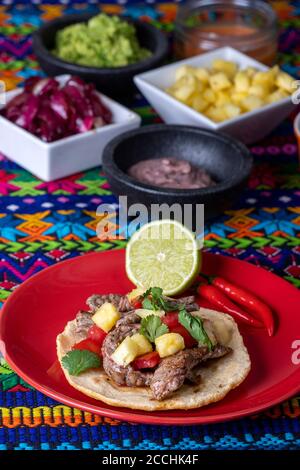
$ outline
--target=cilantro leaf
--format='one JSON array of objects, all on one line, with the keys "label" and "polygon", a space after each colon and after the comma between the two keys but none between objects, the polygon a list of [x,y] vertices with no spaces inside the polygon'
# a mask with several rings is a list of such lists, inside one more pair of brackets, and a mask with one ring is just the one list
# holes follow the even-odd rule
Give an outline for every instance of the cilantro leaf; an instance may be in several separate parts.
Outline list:
[{"label": "cilantro leaf", "polygon": [[142,303],[144,309],[153,310],[154,310],[153,305],[151,299],[147,298],[145,298]]},{"label": "cilantro leaf", "polygon": [[144,298],[148,297],[151,293],[151,289],[153,288],[149,288],[143,293],[142,297]]},{"label": "cilantro leaf", "polygon": [[68,371],[70,375],[78,376],[78,375],[86,370],[93,368],[96,368],[100,366],[100,359],[97,354],[87,350],[70,350],[62,359],[62,364],[64,368]]},{"label": "cilantro leaf", "polygon": [[143,318],[141,322],[140,334],[144,335],[150,342],[154,342],[156,338],[160,336],[169,332],[167,325],[165,325],[157,315],[147,315],[149,316]]},{"label": "cilantro leaf", "polygon": [[166,300],[163,295],[163,289],[162,289],[158,287],[154,287],[150,288],[144,293],[143,298],[144,298],[143,303],[143,308],[150,310],[159,310],[170,311],[177,310],[179,306],[179,304]]},{"label": "cilantro leaf", "polygon": [[162,296],[163,292],[163,289],[159,287],[155,287],[151,288],[150,292],[152,296],[156,299],[158,299]]},{"label": "cilantro leaf", "polygon": [[213,345],[211,341],[204,328],[203,323],[201,318],[194,316],[187,312],[185,308],[181,308],[179,312],[178,317],[179,322],[182,324],[194,339],[208,347],[209,351],[213,350]]}]

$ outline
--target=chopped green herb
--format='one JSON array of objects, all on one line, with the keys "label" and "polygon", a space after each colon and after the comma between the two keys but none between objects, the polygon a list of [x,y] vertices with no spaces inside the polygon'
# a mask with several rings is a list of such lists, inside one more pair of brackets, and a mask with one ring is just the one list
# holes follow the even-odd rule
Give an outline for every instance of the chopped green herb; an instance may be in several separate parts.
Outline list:
[{"label": "chopped green herb", "polygon": [[178,320],[190,334],[190,335],[200,343],[208,347],[209,351],[213,350],[213,345],[211,341],[204,328],[201,318],[194,316],[187,312],[185,308],[181,308],[178,316]]},{"label": "chopped green herb", "polygon": [[156,338],[160,336],[169,332],[167,325],[165,325],[157,315],[149,315],[141,320],[141,327],[139,332],[147,338],[150,342],[154,342]]},{"label": "chopped green herb", "polygon": [[176,310],[179,308],[179,304],[174,304],[174,302],[171,302],[165,299],[163,295],[163,291],[161,288],[157,287],[154,287],[150,288],[144,293],[143,298],[144,298],[143,303],[143,308],[153,310],[163,310],[167,312],[170,311]]},{"label": "chopped green herb", "polygon": [[152,310],[156,310],[153,307],[153,305],[151,299],[147,298],[145,298],[142,303],[144,309]]},{"label": "chopped green herb", "polygon": [[72,350],[67,353],[62,359],[62,364],[64,368],[68,371],[70,375],[78,376],[81,373],[87,370],[92,368],[96,368],[100,366],[100,359],[97,354],[87,350]]}]

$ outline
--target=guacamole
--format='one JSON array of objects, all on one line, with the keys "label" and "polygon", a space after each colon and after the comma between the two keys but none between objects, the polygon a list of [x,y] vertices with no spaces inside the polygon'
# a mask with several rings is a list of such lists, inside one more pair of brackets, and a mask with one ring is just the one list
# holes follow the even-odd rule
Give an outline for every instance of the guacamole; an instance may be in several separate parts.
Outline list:
[{"label": "guacamole", "polygon": [[151,55],[150,51],[141,47],[136,36],[135,26],[117,16],[110,16],[102,13],[93,17],[86,23],[78,23],[68,26],[57,32],[56,37],[56,46],[53,52],[60,58],[69,62],[75,63],[80,65],[98,67],[115,67],[124,66],[135,63],[144,59]]}]

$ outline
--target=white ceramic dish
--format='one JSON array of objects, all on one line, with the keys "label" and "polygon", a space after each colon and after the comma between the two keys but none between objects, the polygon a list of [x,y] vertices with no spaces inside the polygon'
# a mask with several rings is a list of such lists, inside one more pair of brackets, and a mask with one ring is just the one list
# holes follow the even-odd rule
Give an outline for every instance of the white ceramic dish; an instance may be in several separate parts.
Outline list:
[{"label": "white ceramic dish", "polygon": [[[50,181],[70,175],[102,164],[102,152],[107,143],[113,138],[126,131],[139,127],[142,119],[135,113],[113,100],[101,94],[102,100],[112,112],[113,118],[113,123],[98,129],[68,137],[51,143],[46,143],[30,133],[6,119],[0,116],[0,151],[5,155],[44,181]],[[23,89],[16,89],[6,94],[6,102],[21,92]],[[69,78],[68,74],[56,77],[62,84]]]},{"label": "white ceramic dish", "polygon": [[177,100],[163,90],[174,83],[175,72],[178,66],[185,64],[196,66],[210,66],[213,59],[220,58],[238,63],[241,68],[245,68],[251,66],[263,71],[267,70],[270,68],[230,47],[224,47],[210,52],[164,66],[138,75],[134,78],[135,84],[164,121],[169,124],[179,124],[192,125],[217,131],[221,131],[231,135],[248,144],[252,143],[263,138],[268,134],[282,121],[289,115],[293,108],[293,104],[290,97],[268,105],[258,109],[241,115],[236,118],[219,123],[214,122],[202,114],[182,103]]}]

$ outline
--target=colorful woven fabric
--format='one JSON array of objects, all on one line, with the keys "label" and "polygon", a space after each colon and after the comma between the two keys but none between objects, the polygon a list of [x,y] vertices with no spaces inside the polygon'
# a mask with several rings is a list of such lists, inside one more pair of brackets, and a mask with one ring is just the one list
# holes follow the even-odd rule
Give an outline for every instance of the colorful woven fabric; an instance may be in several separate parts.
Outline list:
[{"label": "colorful woven fabric", "polygon": [[[93,415],[59,404],[28,386],[0,358],[0,449],[263,449],[300,449],[300,396],[296,397],[261,414],[237,421],[206,426],[168,427],[133,425]],[[4,301],[19,284],[38,271],[57,262],[91,251],[114,249],[126,246],[124,241],[99,242],[94,229],[97,223],[96,208],[102,202],[115,202],[100,168],[89,171],[51,183],[43,183],[1,155],[0,168],[0,301]],[[300,176],[297,160],[297,149],[290,118],[266,139],[251,148],[256,164],[248,186],[233,209],[211,222],[206,228],[206,250],[237,257],[265,267],[300,287]],[[5,81],[8,89],[20,84],[24,78],[41,73],[31,49],[31,33],[43,22],[67,13],[82,11],[98,12],[99,6],[94,0],[89,3],[51,0],[47,2],[11,1],[7,0],[0,5],[0,79]],[[279,59],[284,69],[295,76],[300,76],[300,1],[274,1],[273,4],[280,18],[281,34]],[[101,8],[108,13],[123,13],[150,21],[171,34],[176,10],[176,3],[147,2],[142,5],[134,1],[120,0],[119,4],[103,3]],[[141,98],[131,105],[141,114],[144,123],[157,122],[157,116]]]}]

